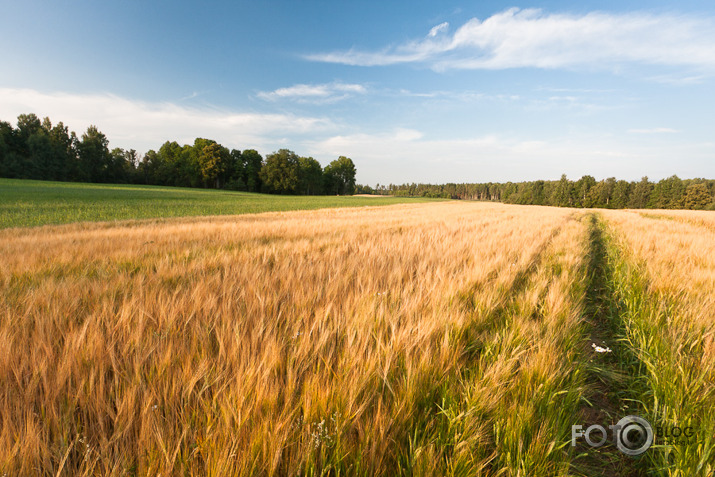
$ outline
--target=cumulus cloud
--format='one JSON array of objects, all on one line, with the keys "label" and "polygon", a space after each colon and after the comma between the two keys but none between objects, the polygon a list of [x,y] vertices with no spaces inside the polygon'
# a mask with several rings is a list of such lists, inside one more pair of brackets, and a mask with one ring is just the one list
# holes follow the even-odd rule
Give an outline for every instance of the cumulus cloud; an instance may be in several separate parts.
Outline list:
[{"label": "cumulus cloud", "polygon": [[618,14],[595,12],[578,15],[574,14],[546,13],[539,9],[523,9],[513,8],[482,20],[474,17],[450,35],[437,35],[443,28],[441,24],[433,28],[425,38],[375,51],[350,50],[307,55],[308,60],[364,66],[389,65],[403,63],[426,63],[436,70],[453,69],[501,69],[527,67],[544,68],[570,68],[579,67],[604,68],[626,63],[696,67],[711,70],[715,67],[715,22],[709,18],[668,14],[632,13]]},{"label": "cumulus cloud", "polygon": [[368,91],[363,85],[336,82],[327,84],[299,84],[288,87],[278,89],[268,92],[260,92],[256,95],[264,100],[273,101],[284,99],[293,100],[300,102],[335,102],[352,96],[358,94],[364,94]]},{"label": "cumulus cloud", "polygon": [[188,107],[168,102],[157,103],[137,101],[109,94],[93,94],[47,93],[29,89],[0,88],[0,109],[3,113],[3,121],[24,113],[34,113],[41,118],[47,116],[55,122],[61,121],[72,130],[80,134],[91,124],[95,124],[111,140],[111,147],[133,148],[142,151],[159,147],[165,140],[175,140],[181,143],[192,143],[197,136],[214,139],[230,147],[271,147],[287,136],[322,133],[334,130],[334,125],[329,119],[281,114],[270,114],[251,112],[239,112],[210,107]]}]

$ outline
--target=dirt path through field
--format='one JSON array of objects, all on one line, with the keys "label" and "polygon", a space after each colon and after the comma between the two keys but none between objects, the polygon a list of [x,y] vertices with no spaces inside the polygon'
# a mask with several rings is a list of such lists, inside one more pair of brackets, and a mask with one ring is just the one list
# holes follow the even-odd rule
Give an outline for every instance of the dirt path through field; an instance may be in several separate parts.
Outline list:
[{"label": "dirt path through field", "polygon": [[[629,407],[634,397],[629,391],[629,368],[625,363],[629,353],[620,337],[622,325],[619,315],[618,304],[609,290],[608,284],[611,271],[607,263],[606,246],[599,218],[594,214],[589,217],[589,243],[587,268],[588,282],[585,300],[588,341],[583,344],[583,353],[587,360],[587,387],[585,396],[589,404],[584,403],[580,413],[584,430],[595,424],[603,426],[609,433],[608,439],[602,447],[592,448],[581,437],[578,452],[584,456],[575,460],[574,467],[582,475],[624,476],[640,476],[646,473],[637,467],[637,460],[620,452],[614,443],[612,432],[608,426],[614,425],[623,417],[631,414]],[[597,429],[590,438],[595,441],[601,440],[601,434]]]}]

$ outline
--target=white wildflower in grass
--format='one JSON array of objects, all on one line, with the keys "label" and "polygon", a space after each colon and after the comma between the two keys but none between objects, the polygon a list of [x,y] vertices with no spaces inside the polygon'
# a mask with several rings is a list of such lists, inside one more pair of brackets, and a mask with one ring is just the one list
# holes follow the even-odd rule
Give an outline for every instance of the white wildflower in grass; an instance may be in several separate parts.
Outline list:
[{"label": "white wildflower in grass", "polygon": [[595,352],[600,353],[609,353],[613,351],[608,347],[604,347],[606,348],[597,345],[594,343],[592,343],[592,347],[594,348]]},{"label": "white wildflower in grass", "polygon": [[310,427],[311,431],[310,440],[312,446],[316,449],[323,445],[330,447],[334,444],[337,434],[337,412],[334,412],[330,419],[332,426],[326,423],[325,417],[319,422],[314,422]]}]

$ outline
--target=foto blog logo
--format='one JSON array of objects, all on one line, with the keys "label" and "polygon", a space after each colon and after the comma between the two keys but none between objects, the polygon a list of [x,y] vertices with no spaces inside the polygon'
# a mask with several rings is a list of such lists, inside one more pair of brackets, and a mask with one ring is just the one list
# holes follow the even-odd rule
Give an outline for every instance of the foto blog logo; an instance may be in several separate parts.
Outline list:
[{"label": "foto blog logo", "polygon": [[[630,456],[637,456],[642,454],[648,450],[653,443],[654,437],[653,430],[649,422],[638,416],[630,415],[619,420],[617,424],[607,426],[611,431],[613,441],[619,450],[623,453]],[[609,434],[605,427],[597,424],[588,427],[584,430],[582,425],[572,425],[572,446],[576,446],[577,439],[583,438],[588,445],[595,448],[603,446],[608,440]]]}]

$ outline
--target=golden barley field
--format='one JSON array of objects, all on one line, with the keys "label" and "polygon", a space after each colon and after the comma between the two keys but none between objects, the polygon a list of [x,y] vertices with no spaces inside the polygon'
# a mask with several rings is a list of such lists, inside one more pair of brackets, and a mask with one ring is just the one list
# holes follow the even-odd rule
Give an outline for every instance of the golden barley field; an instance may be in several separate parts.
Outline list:
[{"label": "golden barley field", "polygon": [[[708,213],[647,211],[600,211],[455,201],[218,217],[16,228],[0,231],[0,476],[311,475],[485,475],[504,476],[599,475],[712,475],[715,458],[715,396],[713,300],[715,293],[715,219]],[[655,424],[691,422],[699,431],[697,443],[657,446],[639,459],[624,459],[610,446],[594,450],[572,445],[572,426],[594,417],[613,418],[624,401]],[[613,353],[594,353],[594,344],[612,347]]]}]

